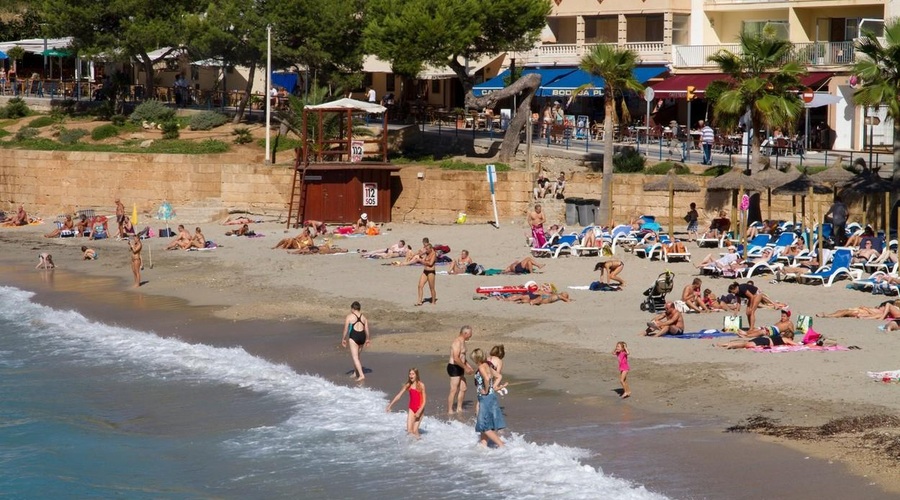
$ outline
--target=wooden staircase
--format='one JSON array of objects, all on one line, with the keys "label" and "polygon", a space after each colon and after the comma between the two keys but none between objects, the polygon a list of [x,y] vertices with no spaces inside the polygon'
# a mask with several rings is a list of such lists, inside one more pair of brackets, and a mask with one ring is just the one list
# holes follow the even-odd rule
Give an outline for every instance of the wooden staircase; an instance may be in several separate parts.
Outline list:
[{"label": "wooden staircase", "polygon": [[307,188],[305,181],[306,172],[309,164],[308,160],[304,162],[301,147],[295,150],[296,156],[293,177],[287,224],[288,229],[292,228],[298,228],[304,220]]}]

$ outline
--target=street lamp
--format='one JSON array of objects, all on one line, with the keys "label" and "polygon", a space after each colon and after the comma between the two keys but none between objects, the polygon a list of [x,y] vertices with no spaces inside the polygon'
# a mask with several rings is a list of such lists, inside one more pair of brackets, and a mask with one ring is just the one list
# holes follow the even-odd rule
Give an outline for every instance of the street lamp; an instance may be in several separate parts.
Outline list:
[{"label": "street lamp", "polygon": [[266,86],[264,90],[264,98],[266,105],[266,112],[265,119],[266,123],[265,130],[265,164],[271,164],[272,158],[270,146],[271,126],[271,116],[272,100],[270,95],[271,83],[271,25],[267,25],[267,49],[266,80]]}]

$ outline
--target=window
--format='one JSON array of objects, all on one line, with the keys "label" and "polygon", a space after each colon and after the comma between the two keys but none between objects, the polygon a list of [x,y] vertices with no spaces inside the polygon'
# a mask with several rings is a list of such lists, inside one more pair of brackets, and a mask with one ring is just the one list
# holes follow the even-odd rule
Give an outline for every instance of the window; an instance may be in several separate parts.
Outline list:
[{"label": "window", "polygon": [[659,42],[663,41],[664,25],[664,20],[663,13],[643,16],[629,16],[626,18],[627,28],[627,42]]},{"label": "window", "polygon": [[674,15],[673,18],[672,45],[690,45],[690,15]]},{"label": "window", "polygon": [[745,34],[754,35],[761,35],[767,30],[771,30],[777,38],[786,40],[789,39],[789,25],[787,20],[768,20],[766,21],[744,21],[742,30]]},{"label": "window", "polygon": [[597,17],[585,17],[585,43],[617,43],[618,39],[618,20],[616,16],[599,16]]}]

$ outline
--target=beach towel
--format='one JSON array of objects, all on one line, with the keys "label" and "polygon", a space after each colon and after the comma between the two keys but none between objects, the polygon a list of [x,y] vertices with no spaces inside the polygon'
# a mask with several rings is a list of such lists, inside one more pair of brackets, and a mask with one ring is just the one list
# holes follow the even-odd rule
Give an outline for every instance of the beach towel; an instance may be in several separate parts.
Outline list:
[{"label": "beach towel", "polygon": [[845,346],[802,346],[796,345],[794,346],[787,345],[777,346],[766,348],[760,346],[750,349],[755,352],[764,352],[779,353],[805,351],[846,351],[850,349]]},{"label": "beach towel", "polygon": [[497,269],[491,268],[493,269],[486,269],[484,273],[484,275],[489,276],[499,275],[503,273],[503,269]]},{"label": "beach towel", "polygon": [[706,339],[726,337],[736,337],[737,334],[714,329],[705,330],[694,332],[688,332],[678,335],[662,335],[663,338],[692,339]]},{"label": "beach towel", "polygon": [[887,383],[892,382],[900,382],[900,370],[893,370],[889,371],[867,372],[867,376],[875,380]]}]

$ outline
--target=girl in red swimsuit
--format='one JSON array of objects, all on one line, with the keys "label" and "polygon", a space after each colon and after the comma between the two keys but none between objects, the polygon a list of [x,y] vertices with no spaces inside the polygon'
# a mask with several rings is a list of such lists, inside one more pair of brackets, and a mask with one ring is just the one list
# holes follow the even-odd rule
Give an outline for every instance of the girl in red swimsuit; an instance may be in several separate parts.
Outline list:
[{"label": "girl in red swimsuit", "polygon": [[408,379],[401,389],[387,406],[386,412],[390,412],[392,405],[402,397],[403,393],[408,391],[409,395],[409,407],[407,417],[407,432],[417,438],[420,438],[419,429],[426,402],[426,394],[425,385],[419,378],[419,373],[417,368],[411,368],[408,375]]}]

